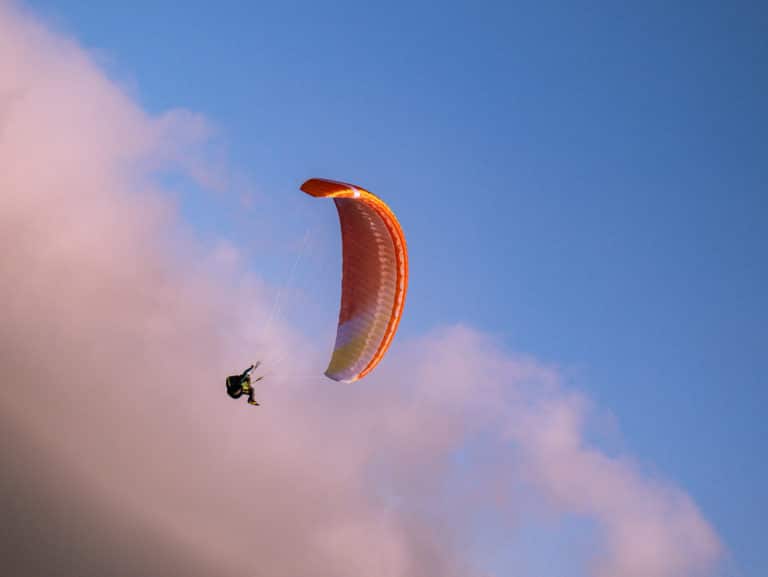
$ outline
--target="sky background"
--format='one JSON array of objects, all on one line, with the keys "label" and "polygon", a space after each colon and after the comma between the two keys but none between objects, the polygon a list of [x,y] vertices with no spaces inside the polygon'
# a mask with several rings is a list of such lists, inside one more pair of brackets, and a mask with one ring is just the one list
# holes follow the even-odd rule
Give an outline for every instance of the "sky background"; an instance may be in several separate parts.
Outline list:
[{"label": "sky background", "polygon": [[[532,3],[456,2],[274,2],[249,6],[235,2],[138,2],[125,3],[26,1],[27,18],[80,46],[100,75],[153,127],[168,110],[183,109],[181,135],[172,135],[174,167],[152,166],[152,178],[175,221],[187,257],[213,250],[237,260],[235,268],[201,282],[227,285],[252,276],[265,324],[317,349],[306,356],[321,358],[333,336],[338,296],[338,226],[332,206],[304,196],[297,187],[313,175],[354,182],[382,196],[398,215],[409,243],[410,289],[391,367],[381,377],[405,386],[421,366],[408,351],[444,327],[461,325],[471,332],[468,356],[482,355],[487,337],[505,354],[556,370],[560,385],[586,398],[596,411],[582,437],[609,457],[628,454],[644,475],[685,491],[722,542],[721,561],[681,573],[750,576],[768,574],[768,550],[763,531],[767,508],[768,466],[764,457],[768,323],[768,268],[765,215],[768,174],[768,8],[757,2]],[[575,515],[532,516],[512,532],[495,516],[480,514],[469,536],[472,562],[495,574],[593,574],[589,568],[591,522],[602,518],[575,507]],[[498,446],[469,436],[455,446],[455,483],[482,477],[480,461],[498,460]],[[464,355],[463,334],[448,338],[450,357]],[[399,484],[379,472],[385,494]],[[508,377],[490,374],[498,395]],[[298,345],[278,354],[280,361],[304,348]],[[153,144],[141,161],[153,164]],[[271,337],[258,328],[254,342]],[[504,361],[487,365],[505,371]],[[392,455],[384,463],[403,465]]]}]

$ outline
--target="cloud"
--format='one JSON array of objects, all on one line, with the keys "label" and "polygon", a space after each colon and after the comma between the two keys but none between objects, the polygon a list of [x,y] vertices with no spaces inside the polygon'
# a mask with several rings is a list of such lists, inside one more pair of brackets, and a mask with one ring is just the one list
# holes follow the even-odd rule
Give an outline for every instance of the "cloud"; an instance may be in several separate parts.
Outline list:
[{"label": "cloud", "polygon": [[[3,510],[11,511],[3,554],[17,575],[126,575],[166,573],[240,575],[442,577],[482,575],[472,551],[477,528],[467,521],[498,512],[515,517],[535,493],[550,514],[579,516],[596,522],[600,543],[586,569],[597,577],[684,577],[712,572],[722,548],[713,530],[683,491],[646,474],[627,458],[611,458],[586,442],[583,429],[591,414],[586,399],[561,387],[559,372],[533,359],[513,355],[470,327],[445,327],[395,348],[385,364],[359,387],[340,387],[319,378],[290,377],[317,373],[324,355],[296,328],[275,320],[268,335],[263,334],[270,310],[269,288],[257,277],[240,275],[240,249],[224,241],[210,250],[195,239],[155,174],[173,169],[216,189],[227,186],[219,163],[206,164],[211,127],[200,116],[178,110],[156,118],[144,112],[74,43],[8,4],[0,4],[0,300],[4,316],[0,328],[0,420],[3,425]],[[221,378],[257,354],[267,359],[287,359],[260,390],[265,405],[258,410],[231,401],[222,393]],[[489,458],[474,468],[456,462],[479,450]]]}]

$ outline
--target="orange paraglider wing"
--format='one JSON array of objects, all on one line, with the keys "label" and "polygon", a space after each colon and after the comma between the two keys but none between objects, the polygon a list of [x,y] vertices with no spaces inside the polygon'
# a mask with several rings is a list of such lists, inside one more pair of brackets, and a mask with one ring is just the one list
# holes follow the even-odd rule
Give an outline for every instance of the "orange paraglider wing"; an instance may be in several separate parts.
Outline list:
[{"label": "orange paraglider wing", "polygon": [[342,279],[341,302],[336,341],[331,360],[325,374],[333,380],[348,382],[359,380],[372,371],[384,356],[396,332],[404,307],[408,275],[407,250],[403,232],[393,212],[382,200],[368,191],[350,184],[322,179],[310,179],[301,186],[301,190],[314,197],[333,198],[339,214],[342,238]]}]

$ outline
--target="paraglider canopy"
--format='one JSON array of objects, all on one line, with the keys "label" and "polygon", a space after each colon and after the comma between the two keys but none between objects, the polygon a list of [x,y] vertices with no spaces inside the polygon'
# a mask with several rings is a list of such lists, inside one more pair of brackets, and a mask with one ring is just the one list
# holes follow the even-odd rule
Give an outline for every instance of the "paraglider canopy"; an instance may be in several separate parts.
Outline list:
[{"label": "paraglider canopy", "polygon": [[406,242],[400,225],[391,209],[376,195],[358,186],[342,182],[313,178],[303,184],[300,189],[314,197],[334,199],[339,216],[342,240],[342,273],[341,302],[336,341],[331,360],[325,374],[333,380],[347,382],[359,380],[372,371],[384,356],[396,332],[404,306],[407,287],[408,267]]}]

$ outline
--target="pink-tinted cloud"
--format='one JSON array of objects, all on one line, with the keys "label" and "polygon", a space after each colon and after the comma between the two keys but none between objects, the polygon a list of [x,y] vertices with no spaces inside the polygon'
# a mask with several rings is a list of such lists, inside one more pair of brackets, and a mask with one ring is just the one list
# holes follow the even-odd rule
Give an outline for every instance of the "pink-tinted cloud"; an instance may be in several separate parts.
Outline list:
[{"label": "pink-tinted cloud", "polygon": [[[80,527],[99,527],[103,533],[85,538],[113,550],[90,569],[57,560],[59,574],[104,574],[101,564],[114,560],[114,574],[129,559],[135,575],[157,566],[157,547],[197,567],[216,567],[218,574],[427,577],[481,574],[472,556],[469,518],[499,509],[514,517],[534,493],[555,515],[578,515],[597,523],[600,543],[587,570],[597,577],[683,577],[709,573],[722,549],[711,527],[682,490],[647,476],[629,460],[609,457],[587,443],[582,426],[590,414],[584,399],[561,388],[558,372],[532,359],[512,356],[469,327],[444,328],[411,343],[400,343],[379,370],[358,387],[341,387],[323,380],[291,377],[321,372],[324,349],[306,341],[299,329],[274,319],[264,334],[272,303],[261,280],[238,275],[240,249],[224,242],[210,249],[197,243],[152,175],[157,168],[174,168],[218,189],[227,183],[220,166],[206,163],[207,122],[181,110],[158,118],[147,115],[74,44],[6,4],[0,4],[0,302],[0,371],[6,384],[0,393],[0,410],[14,464],[14,492],[41,471],[25,503],[40,499],[47,503],[76,500],[83,518],[52,518],[49,507],[15,523],[15,530],[69,545]],[[265,405],[256,410],[223,395],[221,378],[255,357],[284,360],[260,390]],[[454,467],[456,455],[478,439],[488,439],[489,464],[473,469]],[[16,575],[49,573],[27,559]],[[125,534],[127,524],[136,528],[133,541],[108,537]],[[91,555],[78,536],[77,551]],[[123,552],[114,543],[130,542]]]}]

